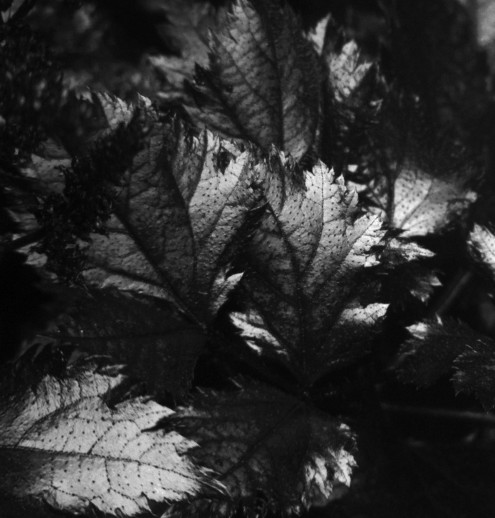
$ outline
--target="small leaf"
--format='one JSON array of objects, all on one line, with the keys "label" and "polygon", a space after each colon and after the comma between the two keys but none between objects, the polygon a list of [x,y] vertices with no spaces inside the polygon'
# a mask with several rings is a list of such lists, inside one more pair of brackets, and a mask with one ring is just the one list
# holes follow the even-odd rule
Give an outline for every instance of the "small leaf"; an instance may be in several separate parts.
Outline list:
[{"label": "small leaf", "polygon": [[469,345],[466,345],[465,350],[454,362],[455,373],[453,378],[454,386],[458,392],[465,392],[474,394],[481,402],[487,411],[495,408],[495,378],[494,374],[495,368],[495,340],[486,336],[479,335],[476,341],[470,340]]},{"label": "small leaf", "polygon": [[289,7],[280,7],[275,1],[265,2],[237,0],[232,6],[228,22],[220,31],[212,36],[210,66],[208,70],[199,68],[194,88],[197,107],[189,107],[189,112],[194,119],[225,136],[245,139],[254,142],[267,151],[274,145],[290,154],[298,161],[315,143],[318,119],[320,79],[316,53],[309,42],[304,39],[299,22]]},{"label": "small leaf", "polygon": [[196,461],[219,473],[219,481],[227,487],[229,498],[222,500],[201,500],[178,506],[182,516],[232,516],[236,509],[257,510],[261,515],[268,510],[289,515],[298,513],[313,506],[322,506],[328,503],[339,489],[350,484],[352,472],[356,464],[354,459],[355,447],[354,438],[345,424],[318,411],[293,397],[277,391],[267,386],[252,384],[238,391],[229,393],[203,392],[194,397],[190,406],[178,409],[176,414],[166,421],[171,428],[199,443],[200,447],[195,453]]},{"label": "small leaf", "polygon": [[472,257],[482,268],[488,275],[492,282],[495,281],[495,235],[488,229],[475,223],[474,227],[469,236],[469,250]]},{"label": "small leaf", "polygon": [[60,378],[48,373],[34,386],[8,393],[3,389],[0,404],[0,458],[2,466],[2,477],[0,484],[3,506],[2,515],[11,518],[24,515],[43,518],[62,514],[81,515],[97,512],[113,517],[122,516],[131,517],[151,513],[150,505],[165,508],[168,503],[186,500],[199,493],[204,485],[206,472],[196,467],[186,455],[196,444],[172,431],[168,433],[153,428],[159,420],[172,415],[170,410],[142,397],[126,399],[115,404],[108,403],[112,393],[122,388],[125,378],[116,367],[106,366],[88,360],[68,367]]},{"label": "small leaf", "polygon": [[408,329],[412,336],[402,346],[395,367],[399,377],[403,381],[425,387],[431,385],[441,377],[451,372],[454,360],[465,350],[467,344],[475,339],[476,333],[465,325],[449,320],[444,323],[432,320],[411,325]]},{"label": "small leaf", "polygon": [[401,237],[406,238],[422,236],[436,233],[444,229],[468,208],[476,199],[476,194],[465,187],[462,180],[453,176],[445,177],[436,177],[412,162],[406,162],[397,169],[397,175],[394,183],[393,216],[391,223],[394,228],[402,230]]},{"label": "small leaf", "polygon": [[446,374],[453,372],[453,383],[456,391],[474,394],[487,410],[495,407],[495,383],[493,373],[495,369],[495,341],[491,338],[476,331],[464,324],[450,320],[444,323],[432,321],[416,324],[407,328],[413,336],[402,346],[399,358],[396,363],[395,368],[399,377],[404,381],[426,387],[430,385]]},{"label": "small leaf", "polygon": [[387,293],[387,300],[391,300],[393,305],[405,307],[412,297],[424,303],[430,298],[436,288],[442,285],[436,272],[429,261],[435,254],[414,242],[401,239],[392,238],[387,240],[380,257],[380,265],[378,269],[383,270],[386,275],[382,283]]},{"label": "small leaf", "polygon": [[123,179],[113,206],[113,214],[107,225],[108,236],[94,235],[89,253],[91,261],[84,278],[92,284],[102,287],[114,286],[120,289],[142,293],[170,300],[194,322],[203,327],[214,318],[220,303],[239,280],[239,275],[229,273],[229,259],[234,251],[236,241],[242,237],[239,232],[256,200],[256,196],[251,186],[254,169],[253,157],[249,151],[241,152],[240,148],[205,131],[198,137],[191,136],[180,122],[173,121],[168,124],[154,126],[149,134],[145,148],[136,156],[132,166]]},{"label": "small leaf", "polygon": [[288,163],[283,166],[283,157],[274,156],[271,169],[267,176],[265,194],[266,212],[260,226],[253,235],[248,252],[248,268],[243,279],[243,292],[248,301],[248,310],[244,313],[233,313],[232,319],[249,345],[258,352],[282,359],[304,385],[311,384],[331,369],[345,365],[368,353],[373,333],[388,304],[378,303],[373,289],[368,289],[363,279],[366,269],[377,264],[373,249],[380,243],[384,233],[379,218],[366,215],[360,216],[357,210],[357,194],[345,188],[342,178],[335,178],[330,170],[320,162],[309,172],[305,172],[301,182],[294,180],[294,172]]},{"label": "small leaf", "polygon": [[353,39],[343,45],[340,52],[330,51],[324,52],[324,57],[326,61],[328,69],[329,81],[332,95],[338,103],[343,103],[350,99],[362,85],[364,80],[370,73],[374,65],[372,61],[367,60],[361,56],[360,50],[357,44]]}]

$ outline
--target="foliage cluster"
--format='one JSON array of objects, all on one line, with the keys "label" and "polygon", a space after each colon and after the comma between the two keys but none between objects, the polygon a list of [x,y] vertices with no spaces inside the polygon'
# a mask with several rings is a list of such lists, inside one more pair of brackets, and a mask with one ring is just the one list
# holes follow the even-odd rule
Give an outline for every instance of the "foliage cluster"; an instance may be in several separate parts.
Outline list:
[{"label": "foliage cluster", "polygon": [[2,367],[0,402],[0,493],[4,517],[105,516],[322,516],[343,517],[492,516],[495,502],[489,483],[495,467],[492,409],[495,405],[495,266],[493,138],[490,56],[478,46],[472,13],[455,0],[437,0],[285,4],[277,0],[93,2],[14,0],[0,3],[0,332]]}]

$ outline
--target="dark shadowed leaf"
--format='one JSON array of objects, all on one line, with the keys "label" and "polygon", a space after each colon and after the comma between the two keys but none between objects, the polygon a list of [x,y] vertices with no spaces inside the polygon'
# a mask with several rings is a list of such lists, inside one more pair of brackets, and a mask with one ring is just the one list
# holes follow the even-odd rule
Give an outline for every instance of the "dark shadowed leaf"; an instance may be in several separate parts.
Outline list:
[{"label": "dark shadowed leaf", "polygon": [[429,386],[443,376],[453,372],[452,380],[456,391],[474,394],[479,399],[485,408],[490,409],[495,406],[495,384],[493,374],[495,367],[495,340],[472,329],[465,324],[450,320],[443,323],[439,321],[429,321],[416,324],[408,328],[412,336],[402,347],[395,368],[399,376],[403,381],[415,384],[419,386]]},{"label": "dark shadowed leaf", "polygon": [[132,167],[124,176],[113,207],[113,214],[107,225],[108,236],[94,235],[89,252],[91,265],[84,275],[89,282],[100,287],[114,286],[127,291],[141,292],[170,300],[193,321],[203,327],[214,317],[230,291],[240,280],[240,274],[229,274],[229,260],[235,244],[242,236],[240,230],[256,200],[252,182],[254,160],[249,151],[243,152],[229,141],[222,140],[207,131],[196,137],[189,134],[180,122],[173,120],[168,123],[155,125],[148,136],[145,147],[135,158]]},{"label": "dark shadowed leaf", "polygon": [[88,360],[68,367],[62,375],[46,374],[37,384],[9,391],[4,386],[0,406],[0,455],[2,467],[0,490],[2,497],[2,517],[11,518],[20,516],[51,517],[66,513],[72,515],[88,515],[96,512],[111,517],[121,516],[130,517],[151,513],[151,507],[165,508],[168,503],[189,499],[200,492],[206,480],[206,472],[196,467],[186,455],[196,444],[173,431],[167,433],[153,428],[159,420],[171,415],[172,411],[146,398],[141,397],[110,402],[113,393],[122,388],[125,378],[118,368]]},{"label": "dark shadowed leaf", "polygon": [[260,226],[253,235],[248,252],[248,267],[242,285],[249,306],[246,312],[233,314],[232,319],[249,346],[260,353],[278,357],[298,376],[303,384],[310,384],[331,369],[345,365],[367,353],[378,322],[387,309],[387,304],[379,303],[373,288],[366,286],[365,271],[378,263],[373,248],[379,244],[383,236],[380,218],[367,215],[360,216],[357,207],[357,193],[346,188],[342,178],[334,178],[332,171],[320,163],[298,180],[289,162],[278,156],[272,156],[264,194],[266,211]]},{"label": "dark shadowed leaf", "polygon": [[212,500],[202,499],[176,508],[176,514],[184,516],[230,516],[238,507],[252,513],[256,508],[260,515],[269,510],[289,515],[311,507],[324,505],[331,500],[335,492],[350,484],[354,463],[355,441],[348,427],[338,420],[321,413],[295,398],[265,386],[253,384],[241,390],[229,393],[201,393],[194,397],[190,406],[179,408],[176,414],[166,421],[171,428],[199,443],[200,447],[195,453],[195,461],[219,473],[218,480],[225,485],[229,496],[223,500]]},{"label": "dark shadowed leaf", "polygon": [[457,391],[471,393],[476,396],[487,410],[495,408],[495,378],[493,374],[495,370],[495,342],[492,338],[479,334],[476,340],[472,340],[466,346],[464,352],[454,361],[455,373],[453,378],[454,386]]},{"label": "dark shadowed leaf", "polygon": [[109,290],[73,290],[67,300],[65,311],[38,339],[52,339],[56,346],[72,346],[85,353],[111,356],[115,361],[129,365],[129,373],[146,382],[148,387],[152,392],[162,395],[167,392],[179,398],[183,397],[190,386],[195,364],[205,340],[205,335],[198,328],[184,320],[174,309],[157,299]]},{"label": "dark shadowed leaf", "polygon": [[444,323],[440,321],[430,320],[407,327],[412,336],[402,345],[395,368],[401,380],[421,386],[429,386],[443,376],[452,372],[453,362],[465,349],[467,344],[474,340],[477,334],[465,325],[449,320]]},{"label": "dark shadowed leaf", "polygon": [[289,7],[280,7],[276,1],[268,2],[237,0],[232,6],[228,22],[222,30],[212,36],[210,65],[208,70],[199,67],[194,91],[197,106],[188,109],[195,120],[225,136],[248,139],[268,151],[274,145],[290,154],[298,161],[315,143],[318,118],[320,79],[316,53],[309,42],[304,38],[299,22]]}]

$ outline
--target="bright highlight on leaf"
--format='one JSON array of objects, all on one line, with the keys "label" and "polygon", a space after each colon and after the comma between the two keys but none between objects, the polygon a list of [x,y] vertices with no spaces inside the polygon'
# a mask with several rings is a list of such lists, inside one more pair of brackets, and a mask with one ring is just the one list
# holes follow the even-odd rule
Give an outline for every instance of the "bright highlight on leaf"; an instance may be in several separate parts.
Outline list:
[{"label": "bright highlight on leaf", "polygon": [[402,230],[401,236],[409,238],[432,234],[446,228],[452,221],[469,207],[476,199],[475,193],[467,189],[453,178],[446,178],[434,177],[412,163],[405,163],[400,168],[394,183],[393,216],[391,223],[393,227]]},{"label": "bright highlight on leaf", "polygon": [[206,131],[195,137],[189,135],[183,125],[175,120],[167,124],[154,126],[143,151],[138,154],[118,189],[118,197],[114,205],[113,215],[108,224],[108,236],[94,235],[90,251],[93,267],[86,272],[86,279],[99,287],[113,286],[121,289],[149,294],[170,300],[194,322],[203,327],[215,316],[226,295],[239,281],[239,275],[228,275],[229,255],[235,252],[235,242],[242,239],[239,232],[256,200],[252,186],[253,158],[248,150],[243,152],[229,141],[225,141]]},{"label": "bright highlight on leaf", "polygon": [[151,511],[150,505],[165,508],[168,503],[189,499],[200,492],[205,482],[205,473],[193,464],[186,455],[196,444],[174,432],[167,433],[153,429],[158,421],[173,414],[170,410],[145,398],[124,399],[115,404],[110,402],[115,391],[122,390],[124,379],[118,368],[98,365],[93,360],[70,366],[61,377],[48,374],[41,379],[37,385],[14,393],[9,398],[4,386],[0,409],[0,457],[3,473],[0,488],[3,515],[10,518],[24,514],[35,517],[52,517],[64,512],[79,515],[97,512],[113,517],[122,516],[140,516]]},{"label": "bright highlight on leaf", "polygon": [[228,21],[220,31],[212,35],[210,65],[208,69],[199,68],[193,92],[197,106],[187,108],[195,120],[224,136],[240,138],[254,142],[267,151],[274,145],[288,153],[298,160],[315,144],[319,105],[319,70],[316,53],[309,42],[303,36],[299,22],[289,7],[282,7],[275,1],[268,2],[237,0],[232,6]]},{"label": "bright highlight on leaf", "polygon": [[367,215],[360,216],[357,209],[357,194],[345,187],[342,178],[334,178],[333,173],[321,163],[298,180],[288,161],[276,155],[271,158],[271,169],[267,175],[264,201],[266,205],[265,214],[249,245],[249,266],[241,284],[248,301],[248,310],[244,313],[234,313],[231,318],[249,345],[260,353],[281,359],[300,379],[303,384],[311,384],[328,371],[347,364],[369,352],[370,341],[380,319],[385,313],[387,305],[376,301],[376,293],[364,283],[366,270],[378,263],[373,248],[379,244],[383,236],[380,219]]},{"label": "bright highlight on leaf", "polygon": [[178,506],[184,516],[231,516],[236,509],[257,509],[260,514],[269,510],[288,515],[298,513],[312,506],[323,506],[333,498],[334,491],[350,485],[351,475],[356,464],[354,459],[355,441],[348,427],[338,420],[321,413],[291,396],[259,384],[251,384],[237,391],[229,393],[204,392],[194,397],[190,406],[179,408],[176,414],[166,421],[167,426],[199,443],[201,447],[195,451],[196,462],[212,469],[219,474],[218,480],[225,485],[228,491],[228,498],[212,500],[202,499]]}]

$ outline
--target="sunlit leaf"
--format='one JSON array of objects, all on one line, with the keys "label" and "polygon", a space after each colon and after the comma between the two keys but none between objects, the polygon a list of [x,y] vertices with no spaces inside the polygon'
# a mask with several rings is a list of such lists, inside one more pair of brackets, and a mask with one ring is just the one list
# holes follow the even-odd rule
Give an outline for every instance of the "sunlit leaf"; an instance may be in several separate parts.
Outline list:
[{"label": "sunlit leaf", "polygon": [[451,176],[442,178],[433,176],[414,163],[407,162],[399,166],[394,184],[393,213],[391,224],[396,228],[402,230],[401,237],[414,237],[437,233],[445,228],[467,209],[476,199],[475,193],[464,186],[462,180]]},{"label": "sunlit leaf", "polygon": [[476,224],[471,232],[469,236],[469,249],[472,257],[488,275],[493,282],[495,279],[495,235],[487,228]]},{"label": "sunlit leaf", "polygon": [[189,112],[195,120],[226,136],[247,139],[268,150],[274,145],[291,154],[295,159],[299,159],[315,144],[319,105],[319,72],[316,53],[309,42],[304,39],[299,22],[289,7],[281,7],[275,2],[250,2],[246,0],[237,0],[232,6],[227,25],[213,35],[211,45],[211,57],[209,69],[198,69],[194,91],[197,107],[189,107]]},{"label": "sunlit leaf", "polygon": [[190,406],[179,408],[176,414],[166,421],[168,426],[201,445],[194,455],[197,462],[219,473],[218,479],[228,489],[228,498],[217,500],[200,499],[189,505],[179,505],[175,512],[184,516],[230,516],[238,508],[251,512],[255,509],[261,514],[267,510],[280,511],[285,514],[298,513],[312,506],[323,506],[331,500],[335,492],[349,485],[354,467],[355,442],[349,428],[339,420],[323,414],[295,398],[263,385],[252,384],[238,391],[229,393],[206,392],[194,397]]},{"label": "sunlit leaf", "polygon": [[2,479],[0,484],[3,506],[2,515],[11,518],[27,514],[37,518],[57,516],[61,513],[81,515],[97,512],[113,517],[121,516],[132,517],[150,513],[153,506],[165,508],[168,503],[186,500],[200,492],[205,480],[205,472],[195,466],[186,455],[196,444],[172,431],[168,433],[152,429],[158,421],[173,414],[170,410],[142,397],[111,401],[113,392],[123,388],[124,377],[116,367],[98,365],[93,360],[71,366],[61,375],[46,374],[36,385],[8,392],[4,386],[0,407],[0,454],[2,466]]},{"label": "sunlit leaf", "polygon": [[251,185],[255,159],[249,151],[241,152],[240,148],[205,131],[197,137],[191,136],[180,122],[173,120],[168,123],[154,125],[143,150],[137,154],[130,169],[125,175],[118,189],[118,196],[113,205],[113,214],[107,225],[108,236],[94,235],[89,254],[91,258],[85,277],[89,282],[100,287],[115,286],[123,290],[142,292],[170,300],[193,321],[203,326],[213,318],[227,294],[239,282],[240,276],[229,272],[230,255],[234,250],[235,241],[243,238],[240,230],[257,198]]},{"label": "sunlit leaf", "polygon": [[321,163],[315,166],[312,172],[305,172],[301,181],[296,179],[289,162],[283,163],[283,157],[273,156],[265,193],[266,213],[250,244],[248,254],[249,266],[243,280],[243,292],[248,300],[248,310],[244,313],[233,313],[232,319],[249,345],[259,352],[277,357],[284,361],[304,384],[310,384],[331,369],[347,364],[369,352],[370,343],[379,321],[387,309],[387,305],[379,302],[372,288],[367,287],[363,276],[368,268],[378,263],[373,250],[380,242],[383,235],[379,218],[367,215],[360,216],[357,207],[357,193],[346,188],[342,178],[334,178],[333,173]]}]

